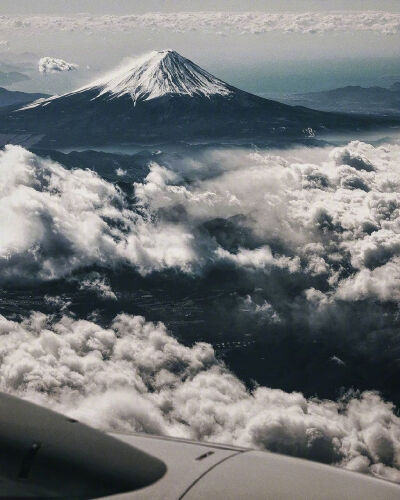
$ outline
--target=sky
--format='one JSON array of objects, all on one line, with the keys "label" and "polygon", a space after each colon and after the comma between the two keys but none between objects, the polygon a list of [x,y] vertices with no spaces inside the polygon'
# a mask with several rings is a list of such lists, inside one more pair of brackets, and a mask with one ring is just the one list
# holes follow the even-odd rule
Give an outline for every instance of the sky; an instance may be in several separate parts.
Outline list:
[{"label": "sky", "polygon": [[[348,1],[314,0],[252,1],[184,1],[133,1],[119,0],[109,1],[71,0],[67,2],[59,0],[2,0],[0,15],[0,71],[6,69],[4,62],[19,64],[29,59],[32,66],[29,74],[31,80],[12,85],[14,89],[62,93],[84,83],[117,65],[124,59],[155,49],[173,48],[219,77],[246,90],[265,95],[311,91],[352,84],[371,85],[389,85],[400,79],[400,3],[396,0],[352,0]],[[44,56],[59,58],[79,66],[78,70],[50,75],[38,74],[37,61]]]},{"label": "sky", "polygon": [[133,12],[142,13],[151,11],[170,12],[182,10],[191,11],[219,10],[240,11],[254,10],[269,11],[283,11],[287,10],[298,11],[357,10],[386,10],[392,12],[400,12],[400,6],[398,0],[270,0],[252,0],[251,5],[247,2],[242,0],[138,0],[68,0],[37,0],[33,2],[29,0],[2,0],[2,14],[69,14],[79,12],[90,12],[96,14],[125,14]]}]

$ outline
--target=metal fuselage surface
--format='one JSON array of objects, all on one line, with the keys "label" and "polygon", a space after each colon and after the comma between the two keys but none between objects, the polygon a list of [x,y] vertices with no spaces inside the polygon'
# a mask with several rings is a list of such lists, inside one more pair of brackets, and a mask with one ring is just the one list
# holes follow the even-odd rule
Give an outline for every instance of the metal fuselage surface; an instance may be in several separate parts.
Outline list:
[{"label": "metal fuselage surface", "polygon": [[117,500],[142,500],[255,499],[331,499],[394,500],[400,498],[400,487],[395,484],[322,464],[265,452],[230,446],[139,434],[105,434],[69,418],[26,401],[4,394],[0,395],[0,498],[64,498],[73,499],[106,498]]}]

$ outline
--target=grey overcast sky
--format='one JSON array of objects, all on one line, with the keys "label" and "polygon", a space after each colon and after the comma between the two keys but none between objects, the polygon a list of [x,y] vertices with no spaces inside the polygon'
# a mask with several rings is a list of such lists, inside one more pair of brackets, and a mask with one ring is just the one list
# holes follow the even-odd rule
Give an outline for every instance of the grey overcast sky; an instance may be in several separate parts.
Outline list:
[{"label": "grey overcast sky", "polygon": [[170,12],[176,11],[211,10],[255,11],[257,10],[274,12],[279,11],[302,11],[311,10],[315,11],[338,10],[383,10],[393,12],[400,12],[400,2],[396,0],[252,0],[251,2],[243,0],[66,0],[1,0],[1,14],[69,14],[79,12],[90,12],[94,14],[120,14],[141,13],[153,11]]},{"label": "grey overcast sky", "polygon": [[264,94],[270,94],[322,89],[349,84],[378,84],[389,85],[400,78],[400,0],[254,0],[250,1],[228,0],[67,0],[0,0],[0,62],[18,65],[29,57],[34,65],[40,57],[49,56],[60,58],[79,65],[78,71],[46,76],[40,75],[33,67],[29,69],[31,80],[13,85],[15,89],[54,92],[64,92],[119,64],[122,60],[154,49],[173,48],[218,76],[248,90]]}]

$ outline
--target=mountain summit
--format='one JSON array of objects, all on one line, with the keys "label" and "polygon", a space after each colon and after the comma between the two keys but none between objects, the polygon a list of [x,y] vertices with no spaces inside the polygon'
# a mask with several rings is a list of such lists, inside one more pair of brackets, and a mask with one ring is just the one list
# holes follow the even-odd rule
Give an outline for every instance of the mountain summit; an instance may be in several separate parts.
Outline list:
[{"label": "mountain summit", "polygon": [[[153,51],[126,64],[103,77],[75,91],[64,95],[69,96],[83,92],[96,92],[95,98],[115,99],[124,96],[130,96],[135,104],[139,101],[146,101],[165,96],[176,96],[205,97],[209,98],[214,95],[229,96],[234,89],[224,82],[215,77],[188,59],[182,56],[175,51],[170,49],[159,51]],[[48,99],[41,99],[21,109],[26,109],[41,106],[46,106],[60,96],[55,96]]]},{"label": "mountain summit", "polygon": [[351,129],[367,126],[371,123],[365,119],[289,106],[242,91],[220,80],[173,50],[156,51],[136,59],[102,78],[73,92],[36,101],[22,108],[4,111],[0,117],[0,132],[12,135],[13,141],[17,137],[33,137],[38,146],[52,147],[149,142],[187,140],[243,139],[252,140],[281,137],[303,138],[316,135],[319,131]]},{"label": "mountain summit", "polygon": [[217,94],[225,96],[232,94],[229,86],[173,50],[165,50],[161,51],[155,51],[143,57],[136,59],[132,63],[110,75],[102,81],[96,82],[92,86],[99,87],[100,91],[99,95],[107,95],[111,97],[119,97],[123,95],[130,95],[134,102],[141,100],[149,100],[166,95],[180,95],[209,97]]}]

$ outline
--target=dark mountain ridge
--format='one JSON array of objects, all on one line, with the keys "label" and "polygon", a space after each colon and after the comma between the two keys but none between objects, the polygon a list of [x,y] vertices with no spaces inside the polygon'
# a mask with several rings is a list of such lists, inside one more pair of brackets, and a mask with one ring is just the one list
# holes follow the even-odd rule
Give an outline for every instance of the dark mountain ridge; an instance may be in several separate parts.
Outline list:
[{"label": "dark mountain ridge", "polygon": [[295,94],[281,99],[282,102],[291,105],[300,105],[323,111],[337,111],[369,115],[390,116],[400,116],[400,82],[396,82],[392,86],[388,88],[377,86],[368,87],[356,86],[350,86],[324,91],[301,94]]},{"label": "dark mountain ridge", "polygon": [[18,104],[20,105],[29,103],[42,98],[46,98],[51,97],[47,94],[35,93],[29,93],[18,91],[13,91],[0,87],[0,107],[10,106]]}]

